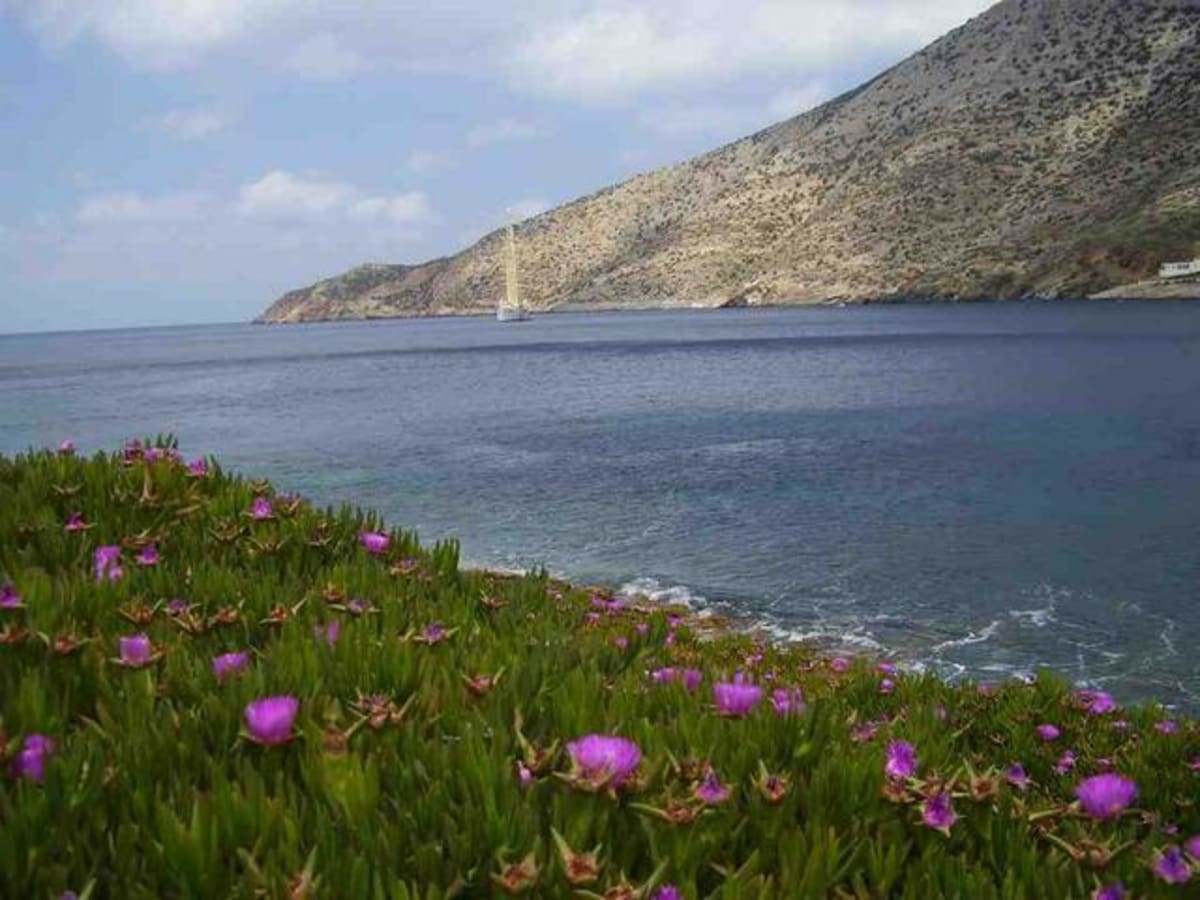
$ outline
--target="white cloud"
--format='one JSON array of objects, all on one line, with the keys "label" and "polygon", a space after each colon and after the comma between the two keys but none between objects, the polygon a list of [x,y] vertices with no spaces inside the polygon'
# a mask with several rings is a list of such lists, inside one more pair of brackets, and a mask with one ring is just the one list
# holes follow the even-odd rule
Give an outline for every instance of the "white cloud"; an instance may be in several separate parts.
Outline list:
[{"label": "white cloud", "polygon": [[302,76],[318,80],[343,80],[370,69],[371,65],[367,58],[351,49],[330,34],[319,34],[302,41],[282,58],[284,68]]},{"label": "white cloud", "polygon": [[157,130],[177,140],[184,141],[193,141],[205,138],[225,128],[229,122],[226,116],[218,111],[202,109],[173,109],[146,123]]},{"label": "white cloud", "polygon": [[411,226],[431,221],[434,216],[427,196],[421,191],[391,195],[369,194],[347,183],[293,174],[283,170],[274,170],[255,181],[242,186],[236,205],[237,213],[251,219],[280,222],[331,222],[337,219],[351,219],[367,222],[389,222],[393,224]]},{"label": "white cloud", "polygon": [[645,110],[638,115],[639,124],[648,130],[671,137],[698,134],[734,132],[743,132],[754,118],[752,109],[740,107],[709,105],[690,106],[674,105]]},{"label": "white cloud", "polygon": [[191,222],[203,218],[213,203],[205,193],[190,191],[183,191],[154,196],[145,196],[136,192],[115,192],[96,194],[84,199],[76,215],[76,221],[87,226],[137,223],[144,224],[156,224]]},{"label": "white cloud", "polygon": [[177,67],[197,63],[214,54],[231,54],[244,63],[289,71],[308,77],[345,78],[369,69],[458,71],[476,75],[507,77],[519,90],[592,102],[624,102],[656,94],[694,92],[739,78],[813,74],[910,52],[990,6],[991,0],[752,0],[517,0],[503,4],[488,0],[446,0],[423,4],[390,0],[8,0],[15,10],[48,43],[62,45],[88,36],[141,67]]},{"label": "white cloud", "polygon": [[546,134],[545,128],[538,123],[509,116],[474,127],[467,133],[467,143],[473,147],[481,147],[497,143],[512,142],[536,139]]},{"label": "white cloud", "polygon": [[428,220],[431,216],[431,211],[427,196],[419,191],[399,195],[368,197],[356,201],[349,206],[348,213],[352,218],[369,221],[382,220],[401,225],[418,223]]},{"label": "white cloud", "polygon": [[237,208],[240,213],[251,218],[278,220],[317,218],[349,203],[354,190],[347,184],[299,176],[280,170],[273,170],[260,179],[241,187]]}]

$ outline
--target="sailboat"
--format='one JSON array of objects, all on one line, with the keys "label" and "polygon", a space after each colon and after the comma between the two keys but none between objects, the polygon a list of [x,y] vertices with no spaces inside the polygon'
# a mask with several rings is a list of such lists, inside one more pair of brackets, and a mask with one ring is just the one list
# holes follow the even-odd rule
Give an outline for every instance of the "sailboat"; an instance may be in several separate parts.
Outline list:
[{"label": "sailboat", "polygon": [[532,318],[522,306],[519,293],[515,235],[514,227],[511,220],[506,227],[505,286],[505,292],[502,298],[498,301],[496,315],[498,322],[524,321]]}]

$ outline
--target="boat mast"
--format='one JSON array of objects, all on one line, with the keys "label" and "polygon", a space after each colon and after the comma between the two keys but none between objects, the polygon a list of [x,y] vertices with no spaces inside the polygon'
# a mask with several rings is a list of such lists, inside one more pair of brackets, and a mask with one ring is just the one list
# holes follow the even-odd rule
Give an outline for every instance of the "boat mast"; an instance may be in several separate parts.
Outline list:
[{"label": "boat mast", "polygon": [[518,281],[518,274],[514,226],[510,219],[506,228],[507,233],[506,278],[506,287],[505,296],[506,306],[515,311],[520,311],[520,303]]}]

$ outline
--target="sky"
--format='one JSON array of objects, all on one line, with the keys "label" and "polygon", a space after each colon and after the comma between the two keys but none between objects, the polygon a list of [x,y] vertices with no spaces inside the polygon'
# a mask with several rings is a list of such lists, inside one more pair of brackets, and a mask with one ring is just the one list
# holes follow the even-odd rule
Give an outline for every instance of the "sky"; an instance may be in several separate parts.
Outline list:
[{"label": "sky", "polygon": [[987,8],[985,0],[425,0],[0,0],[0,333],[249,320],[282,293],[367,261],[413,263],[456,252],[504,222],[508,209],[521,218],[659,166],[674,163],[802,112],[860,83]]}]

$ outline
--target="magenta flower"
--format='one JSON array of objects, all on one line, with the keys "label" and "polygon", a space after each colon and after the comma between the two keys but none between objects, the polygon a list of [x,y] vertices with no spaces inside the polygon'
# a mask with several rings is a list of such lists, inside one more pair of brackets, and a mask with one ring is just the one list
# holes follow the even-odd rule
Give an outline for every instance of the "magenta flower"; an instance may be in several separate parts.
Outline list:
[{"label": "magenta flower", "polygon": [[1078,785],[1075,792],[1082,808],[1092,818],[1104,820],[1116,818],[1132,803],[1138,792],[1135,783],[1131,780],[1119,775],[1108,773],[1087,778]]},{"label": "magenta flower", "polygon": [[763,693],[762,688],[755,685],[736,680],[732,682],[719,682],[713,685],[713,694],[718,714],[727,717],[743,717],[749,714],[761,701]]},{"label": "magenta flower", "polygon": [[279,745],[289,742],[293,736],[292,730],[294,721],[299,709],[299,700],[292,696],[285,695],[263,698],[249,703],[245,709],[244,716],[251,740],[262,745]]},{"label": "magenta flower", "polygon": [[68,455],[74,453],[76,448],[74,442],[69,439],[66,439],[61,442],[58,447],[58,452],[61,454]]},{"label": "magenta flower", "polygon": [[1120,883],[1116,883],[1097,889],[1092,896],[1092,900],[1125,900],[1127,895],[1124,886]]},{"label": "magenta flower", "polygon": [[1156,723],[1155,726],[1156,731],[1164,735],[1174,735],[1178,730],[1178,725],[1176,721],[1172,720],[1164,720]]},{"label": "magenta flower", "polygon": [[829,668],[836,673],[845,673],[851,666],[851,662],[848,658],[842,657],[836,657],[829,661]]},{"label": "magenta flower", "polygon": [[376,532],[371,532],[363,531],[359,536],[360,543],[369,554],[378,555],[385,553],[388,549],[390,544],[390,538],[387,534]]},{"label": "magenta flower", "polygon": [[85,530],[88,527],[81,513],[76,512],[70,514],[64,526],[64,530],[68,532],[76,532]]},{"label": "magenta flower", "polygon": [[876,665],[877,671],[883,674],[891,676],[896,674],[898,670],[895,664],[888,662],[882,662]]},{"label": "magenta flower", "polygon": [[885,677],[879,682],[879,693],[888,694],[894,692],[896,685],[894,679]]},{"label": "magenta flower", "polygon": [[633,773],[640,763],[642,754],[637,744],[623,737],[591,734],[567,744],[567,749],[573,763],[575,783],[596,791],[609,788],[619,788]]},{"label": "magenta flower", "polygon": [[518,761],[516,765],[518,784],[521,789],[526,789],[530,787],[535,779],[533,773],[523,761]]},{"label": "magenta flower", "polygon": [[676,644],[678,639],[677,632],[673,630],[669,630],[664,639],[664,646],[672,646]]},{"label": "magenta flower", "polygon": [[777,716],[784,717],[794,714],[803,713],[806,707],[802,691],[798,688],[791,689],[776,689],[772,694],[772,706]]},{"label": "magenta flower", "polygon": [[1096,690],[1082,690],[1076,692],[1076,697],[1090,715],[1104,715],[1117,709],[1117,705],[1111,695],[1105,692]]},{"label": "magenta flower", "polygon": [[23,779],[38,782],[44,780],[45,770],[45,760],[53,751],[55,746],[53,740],[43,734],[31,734],[25,737],[21,750],[12,761],[12,774],[14,778]]},{"label": "magenta flower", "polygon": [[1055,764],[1055,770],[1057,774],[1064,775],[1068,772],[1073,770],[1076,764],[1077,758],[1076,753],[1072,750],[1066,750]]},{"label": "magenta flower", "polygon": [[361,599],[353,598],[346,605],[346,611],[355,616],[361,616],[367,612],[370,607],[367,602]]},{"label": "magenta flower", "polygon": [[652,900],[684,900],[684,896],[680,890],[675,886],[671,884],[667,884],[660,887],[653,895]]},{"label": "magenta flower", "polygon": [[1023,766],[1019,763],[1015,763],[1006,769],[1004,777],[1006,781],[1018,789],[1022,791],[1026,790],[1030,783],[1030,779]]},{"label": "magenta flower", "polygon": [[154,544],[149,544],[142,549],[136,559],[137,563],[142,566],[147,567],[153,566],[158,564],[160,560],[159,554]]},{"label": "magenta flower", "polygon": [[422,634],[424,642],[430,645],[434,645],[448,639],[449,635],[444,626],[439,623],[434,623],[425,627]]},{"label": "magenta flower", "polygon": [[891,779],[901,780],[914,777],[917,769],[918,759],[914,745],[906,741],[891,741],[886,748],[885,775]]},{"label": "magenta flower", "polygon": [[693,669],[676,669],[672,667],[664,667],[650,673],[651,681],[656,684],[664,684],[681,683],[689,692],[694,691],[701,681],[703,676],[699,670]]},{"label": "magenta flower", "polygon": [[1184,845],[1187,854],[1195,860],[1200,861],[1200,833],[1188,839]]},{"label": "magenta flower", "polygon": [[23,607],[23,599],[14,586],[9,583],[0,588],[0,608],[9,609],[17,609]]},{"label": "magenta flower", "polygon": [[318,625],[314,627],[314,635],[319,640],[324,639],[331,647],[337,644],[341,633],[341,624],[339,619],[333,619],[323,626]]},{"label": "magenta flower", "polygon": [[949,792],[941,792],[931,797],[926,798],[921,807],[922,820],[925,825],[935,830],[939,830],[948,835],[957,818],[952,806],[951,798]]},{"label": "magenta flower", "polygon": [[94,566],[95,580],[100,581],[106,580],[117,581],[122,577],[123,572],[120,566],[120,560],[121,548],[116,545],[105,545],[97,547],[94,554]]},{"label": "magenta flower", "polygon": [[202,458],[198,458],[188,463],[187,469],[189,475],[195,478],[203,478],[209,476],[209,468],[206,460]]},{"label": "magenta flower", "polygon": [[588,625],[598,625],[602,618],[601,614],[598,612],[588,612],[585,616],[585,620]]},{"label": "magenta flower", "polygon": [[1170,846],[1156,860],[1152,866],[1152,870],[1159,879],[1170,884],[1181,884],[1186,882],[1190,879],[1192,872],[1190,867],[1178,846]]},{"label": "magenta flower", "polygon": [[697,799],[707,805],[719,805],[730,798],[730,789],[722,783],[714,770],[709,769],[701,782],[695,789],[694,793]]},{"label": "magenta flower", "polygon": [[651,682],[655,684],[669,684],[674,683],[677,679],[677,671],[672,667],[665,667],[649,672]]},{"label": "magenta flower", "polygon": [[174,617],[182,616],[188,613],[191,605],[184,599],[175,598],[168,602],[166,609],[168,615]]},{"label": "magenta flower", "polygon": [[682,675],[683,682],[685,689],[689,692],[693,692],[699,685],[703,678],[702,671],[695,669],[689,668],[683,670]]},{"label": "magenta flower", "polygon": [[146,634],[141,633],[130,636],[120,637],[119,642],[120,664],[130,668],[142,668],[153,662],[153,650],[150,639]]},{"label": "magenta flower", "polygon": [[245,652],[231,652],[215,656],[212,661],[213,672],[218,681],[242,672],[246,669],[249,663],[249,654]]},{"label": "magenta flower", "polygon": [[260,496],[254,498],[251,505],[251,518],[258,520],[264,520],[272,518],[274,514],[271,501],[265,497]]},{"label": "magenta flower", "polygon": [[1046,723],[1037,726],[1036,731],[1038,737],[1044,741],[1048,742],[1056,740],[1060,737],[1061,733],[1060,729],[1055,725]]}]

